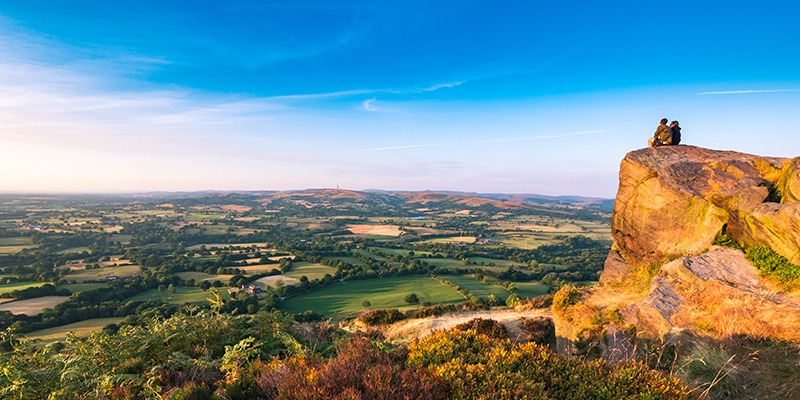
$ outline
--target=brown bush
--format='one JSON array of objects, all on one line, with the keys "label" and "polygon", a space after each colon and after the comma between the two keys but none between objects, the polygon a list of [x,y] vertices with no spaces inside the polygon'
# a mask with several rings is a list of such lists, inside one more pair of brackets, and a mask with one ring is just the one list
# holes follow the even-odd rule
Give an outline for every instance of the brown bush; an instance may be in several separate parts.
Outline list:
[{"label": "brown bush", "polygon": [[499,339],[508,339],[508,334],[506,329],[503,325],[496,321],[491,319],[476,318],[464,323],[460,324],[454,327],[454,330],[466,331],[467,330],[475,330],[477,334],[484,334],[492,338]]},{"label": "brown bush", "polygon": [[422,398],[429,399],[447,399],[446,388],[442,381],[426,368],[414,366],[406,367],[407,351],[403,350],[392,352],[385,351],[366,338],[357,337],[341,347],[336,357],[324,361],[295,358],[280,362],[273,362],[259,377],[257,381],[262,390],[277,399],[309,399],[318,398],[341,399],[378,399],[397,400]]}]

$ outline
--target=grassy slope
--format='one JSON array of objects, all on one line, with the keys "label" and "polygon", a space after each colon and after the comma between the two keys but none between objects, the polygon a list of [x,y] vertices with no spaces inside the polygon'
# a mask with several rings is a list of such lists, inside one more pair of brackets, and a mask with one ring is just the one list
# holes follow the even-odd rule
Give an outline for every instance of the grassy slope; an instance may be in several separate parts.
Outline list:
[{"label": "grassy slope", "polygon": [[421,302],[429,301],[434,304],[441,303],[457,303],[463,301],[464,297],[451,287],[443,285],[433,279],[422,276],[406,276],[356,281],[338,282],[326,287],[295,297],[286,300],[283,304],[282,308],[290,312],[300,312],[311,310],[326,315],[355,315],[365,310],[361,303],[367,299],[371,304],[371,308],[395,308],[408,306],[404,299],[407,294],[416,293]]}]

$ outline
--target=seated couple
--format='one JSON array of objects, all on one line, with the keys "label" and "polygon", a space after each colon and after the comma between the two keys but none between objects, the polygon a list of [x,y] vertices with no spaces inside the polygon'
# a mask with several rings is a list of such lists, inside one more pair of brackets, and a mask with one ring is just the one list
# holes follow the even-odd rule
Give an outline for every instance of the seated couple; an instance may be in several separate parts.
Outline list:
[{"label": "seated couple", "polygon": [[673,121],[669,126],[667,125],[668,119],[664,118],[660,121],[660,125],[657,128],[653,138],[648,139],[649,146],[652,147],[667,145],[679,145],[681,138],[681,130],[678,121]]}]

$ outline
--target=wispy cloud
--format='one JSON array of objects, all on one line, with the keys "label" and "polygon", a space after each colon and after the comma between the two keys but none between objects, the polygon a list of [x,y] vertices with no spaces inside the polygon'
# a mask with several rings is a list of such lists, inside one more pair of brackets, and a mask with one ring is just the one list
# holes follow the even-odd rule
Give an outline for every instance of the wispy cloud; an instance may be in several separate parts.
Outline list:
[{"label": "wispy cloud", "polygon": [[265,98],[267,100],[308,100],[332,98],[346,97],[350,97],[369,94],[373,94],[382,90],[356,89],[354,90],[349,90],[319,93],[301,94],[291,95],[273,96]]},{"label": "wispy cloud", "polygon": [[465,82],[461,81],[456,81],[452,82],[449,82],[436,84],[423,89],[421,90],[424,92],[429,92],[434,91],[445,88],[451,88],[459,86],[463,84]]},{"label": "wispy cloud", "polygon": [[742,90],[720,91],[714,91],[695,93],[698,95],[730,95],[743,94],[766,93],[793,92],[798,91],[794,89],[762,89],[758,90]]},{"label": "wispy cloud", "polygon": [[497,143],[514,142],[538,140],[564,138],[569,137],[591,135],[598,134],[602,134],[606,132],[605,130],[584,130],[586,131],[581,131],[565,133],[521,137],[511,138],[504,138],[485,140],[472,142],[476,144]]},{"label": "wispy cloud", "polygon": [[375,98],[371,98],[371,99],[366,100],[362,103],[362,107],[367,111],[371,112],[375,112],[378,110],[377,109],[374,104],[376,100]]},{"label": "wispy cloud", "polygon": [[438,144],[420,144],[404,145],[396,146],[382,147],[359,149],[352,151],[354,152],[368,152],[383,151],[404,149],[415,148],[436,147],[443,146],[447,146],[443,142]]}]

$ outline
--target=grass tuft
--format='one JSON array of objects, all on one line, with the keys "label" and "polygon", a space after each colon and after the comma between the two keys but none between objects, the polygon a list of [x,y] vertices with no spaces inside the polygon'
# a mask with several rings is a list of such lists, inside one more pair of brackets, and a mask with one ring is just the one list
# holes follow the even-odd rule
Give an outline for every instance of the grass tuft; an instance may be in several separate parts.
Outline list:
[{"label": "grass tuft", "polygon": [[757,268],[762,276],[774,279],[785,291],[790,291],[800,286],[800,266],[790,263],[788,259],[767,247],[753,247],[748,249],[745,254],[746,258]]}]

